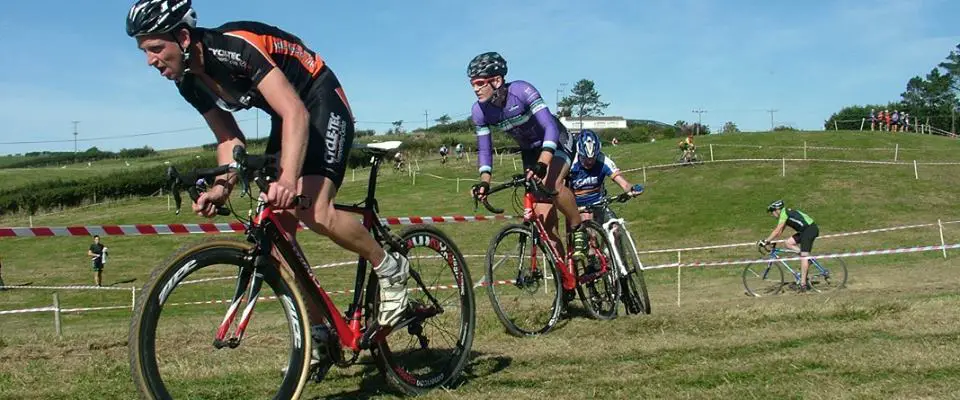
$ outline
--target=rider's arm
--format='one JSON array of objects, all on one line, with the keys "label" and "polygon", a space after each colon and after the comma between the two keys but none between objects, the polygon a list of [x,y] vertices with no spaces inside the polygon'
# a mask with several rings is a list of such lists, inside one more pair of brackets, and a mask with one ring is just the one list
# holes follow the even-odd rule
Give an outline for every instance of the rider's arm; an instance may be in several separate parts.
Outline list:
[{"label": "rider's arm", "polygon": [[272,68],[262,79],[257,87],[267,102],[282,120],[281,139],[280,172],[279,181],[287,184],[291,189],[295,190],[306,153],[308,140],[309,114],[299,96],[283,73],[279,68]]},{"label": "rider's arm", "polygon": [[[217,107],[212,107],[202,115],[213,132],[217,139],[217,158],[218,164],[222,165],[227,164],[233,161],[232,151],[235,145],[245,146],[245,138],[238,125],[235,118],[232,114]],[[218,177],[215,183],[224,186],[228,191],[231,191],[237,180],[235,173],[228,173]]]},{"label": "rider's arm", "polygon": [[767,237],[765,241],[769,242],[777,238],[782,234],[784,230],[786,225],[787,215],[787,210],[782,208],[780,216],[778,220],[778,225],[774,229],[772,233]]},{"label": "rider's arm", "polygon": [[537,90],[531,85],[525,82],[519,81],[515,81],[513,85],[520,84],[522,89],[521,97],[538,123],[544,129],[544,135],[541,154],[537,160],[549,166],[558,145],[560,131],[557,125],[557,119],[553,116]]},{"label": "rider's arm", "polygon": [[482,180],[489,183],[491,179],[493,160],[492,155],[492,147],[491,128],[485,123],[483,114],[478,102],[473,106],[472,113],[472,120],[475,126],[475,130],[477,139],[477,146],[478,154],[477,158],[478,168]]},{"label": "rider's arm", "polygon": [[608,176],[623,189],[624,192],[631,192],[632,186],[623,176],[620,169],[616,165],[612,159],[608,156],[604,155],[603,160],[603,173]]}]

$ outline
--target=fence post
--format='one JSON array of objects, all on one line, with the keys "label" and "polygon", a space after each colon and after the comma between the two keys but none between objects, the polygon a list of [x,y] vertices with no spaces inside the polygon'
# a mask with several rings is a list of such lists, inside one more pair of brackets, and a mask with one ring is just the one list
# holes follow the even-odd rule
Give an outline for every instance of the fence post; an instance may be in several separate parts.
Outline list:
[{"label": "fence post", "polygon": [[894,161],[896,162],[898,159],[899,148],[899,144],[897,142],[895,149],[895,154]]},{"label": "fence post", "polygon": [[136,306],[136,288],[135,286],[131,286],[131,311],[134,311]]},{"label": "fence post", "polygon": [[713,145],[712,142],[709,146],[710,154],[710,159],[712,163],[714,160],[714,156]]},{"label": "fence post", "polygon": [[782,177],[785,177],[785,157],[783,157],[782,160]]},{"label": "fence post", "polygon": [[457,185],[456,188],[456,192],[459,193],[460,191],[460,178],[456,178]]},{"label": "fence post", "polygon": [[420,171],[421,169],[419,165],[419,160],[417,157],[415,160],[416,167],[416,171]]},{"label": "fence post", "polygon": [[865,122],[865,118],[862,118],[861,122],[860,131],[863,131],[864,126]]},{"label": "fence post", "polygon": [[514,157],[512,157],[512,162],[514,171],[517,171],[516,158]]},{"label": "fence post", "polygon": [[412,186],[415,186],[416,182],[416,171],[412,171]]},{"label": "fence post", "polygon": [[355,169],[350,170],[352,171],[352,180],[350,181],[355,182]]},{"label": "fence post", "polygon": [[54,292],[53,295],[54,320],[56,334],[58,337],[62,337],[61,319],[59,298],[58,293]]},{"label": "fence post", "polygon": [[919,180],[918,173],[917,164],[916,160],[913,160],[915,176],[915,179]]},{"label": "fence post", "polygon": [[808,159],[807,158],[807,143],[808,142],[804,141],[804,148],[803,152],[804,156],[804,160]]},{"label": "fence post", "polygon": [[838,120],[834,119],[835,131],[836,131],[840,130],[838,128],[837,121]]},{"label": "fence post", "polygon": [[944,237],[943,232],[943,227],[941,219],[938,219],[939,232],[940,236],[941,243],[944,260],[945,259],[947,258],[947,254],[946,250]]},{"label": "fence post", "polygon": [[643,180],[644,184],[648,183],[647,182],[647,178],[645,166],[642,166]]},{"label": "fence post", "polygon": [[32,215],[29,215],[28,217],[29,227],[33,228]]},{"label": "fence post", "polygon": [[681,259],[681,251],[678,251],[677,254],[677,306],[680,307],[681,301],[681,265],[680,267]]}]

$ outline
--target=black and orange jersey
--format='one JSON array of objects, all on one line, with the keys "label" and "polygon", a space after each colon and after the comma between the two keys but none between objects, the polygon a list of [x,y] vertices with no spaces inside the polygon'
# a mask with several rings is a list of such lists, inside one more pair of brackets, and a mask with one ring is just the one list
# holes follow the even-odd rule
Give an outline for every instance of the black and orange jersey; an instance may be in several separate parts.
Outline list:
[{"label": "black and orange jersey", "polygon": [[230,22],[213,29],[198,28],[194,38],[202,43],[203,73],[212,78],[219,88],[215,90],[208,88],[204,81],[192,73],[185,74],[183,79],[177,84],[180,94],[202,114],[208,111],[215,105],[227,111],[234,111],[256,107],[272,115],[276,115],[256,88],[265,75],[274,68],[280,69],[302,99],[306,99],[315,80],[325,67],[323,59],[305,46],[299,38],[276,27],[257,22]]}]

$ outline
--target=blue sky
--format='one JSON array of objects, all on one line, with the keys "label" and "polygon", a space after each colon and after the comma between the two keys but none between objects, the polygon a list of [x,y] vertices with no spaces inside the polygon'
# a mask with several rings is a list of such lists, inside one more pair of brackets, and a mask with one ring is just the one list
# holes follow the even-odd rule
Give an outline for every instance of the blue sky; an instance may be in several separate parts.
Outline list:
[{"label": "blue sky", "polygon": [[[464,73],[467,62],[477,53],[493,50],[505,55],[511,70],[507,78],[531,81],[553,106],[560,83],[572,84],[582,78],[594,80],[603,100],[611,103],[605,114],[664,121],[697,120],[692,109],[704,108],[703,122],[715,129],[732,120],[743,130],[769,129],[770,115],[765,109],[776,109],[775,122],[816,130],[831,113],[848,104],[882,103],[897,100],[910,76],[927,73],[960,42],[953,18],[960,13],[960,2],[947,0],[808,1],[803,2],[716,0],[519,2],[500,0],[472,1],[431,0],[400,2],[376,1],[194,0],[201,26],[216,26],[229,20],[259,20],[297,34],[326,60],[341,79],[361,129],[386,130],[390,121],[403,119],[406,129],[423,127],[425,110],[431,121],[443,114],[465,118],[475,100]],[[0,4],[0,36],[7,40],[7,53],[0,64],[0,154],[40,150],[72,150],[72,120],[79,120],[80,139],[178,130],[179,132],[129,138],[80,141],[79,148],[115,149],[148,145],[158,149],[196,145],[214,141],[199,115],[177,93],[173,84],[157,75],[124,32],[124,18],[132,0],[67,1],[35,0]],[[256,113],[249,111],[236,114],[248,136],[257,136]],[[260,113],[259,135],[266,135],[268,123]],[[66,140],[62,143],[12,144],[8,142]]]}]

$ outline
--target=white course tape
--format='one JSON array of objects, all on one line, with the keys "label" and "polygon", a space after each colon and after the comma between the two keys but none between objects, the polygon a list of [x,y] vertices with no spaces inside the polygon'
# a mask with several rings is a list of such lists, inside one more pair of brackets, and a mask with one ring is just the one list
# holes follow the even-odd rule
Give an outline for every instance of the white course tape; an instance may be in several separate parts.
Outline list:
[{"label": "white course tape", "polygon": [[[949,249],[960,248],[960,244],[952,244],[950,245],[938,245],[876,250],[816,255],[805,257],[798,256],[794,257],[779,258],[780,261],[796,261],[808,258],[822,259],[856,257],[875,255],[894,254],[921,252]],[[641,268],[645,270],[686,267],[701,267],[735,265],[740,265],[771,262],[771,258],[767,258],[747,260],[737,260],[710,262],[676,263],[648,266]]]}]

